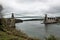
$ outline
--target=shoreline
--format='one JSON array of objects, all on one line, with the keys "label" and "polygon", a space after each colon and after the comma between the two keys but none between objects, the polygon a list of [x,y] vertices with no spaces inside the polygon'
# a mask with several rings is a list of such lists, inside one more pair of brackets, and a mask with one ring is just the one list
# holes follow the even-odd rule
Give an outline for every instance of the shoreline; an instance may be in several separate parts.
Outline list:
[{"label": "shoreline", "polygon": [[3,37],[1,38],[0,39],[3,40],[1,39],[6,40],[40,40],[36,38],[32,38],[30,37],[25,33],[20,30],[18,32],[18,30],[14,28],[6,27],[4,27],[6,26],[2,27],[2,31],[0,27],[0,34],[1,36],[0,37]]}]

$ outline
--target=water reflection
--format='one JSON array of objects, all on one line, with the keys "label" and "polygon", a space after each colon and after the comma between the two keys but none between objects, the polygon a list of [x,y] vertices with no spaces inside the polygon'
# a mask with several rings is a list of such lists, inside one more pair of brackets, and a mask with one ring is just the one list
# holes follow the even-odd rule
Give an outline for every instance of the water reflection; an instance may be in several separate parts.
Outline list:
[{"label": "water reflection", "polygon": [[60,23],[55,23],[57,24],[44,24],[45,26],[45,36],[52,35],[57,36],[55,37],[60,37]]},{"label": "water reflection", "polygon": [[49,36],[47,35],[53,35],[49,33],[50,25],[48,24],[44,24],[45,28],[44,26],[45,30],[45,37]]},{"label": "water reflection", "polygon": [[48,24],[44,24],[45,26],[45,32],[48,33]]}]

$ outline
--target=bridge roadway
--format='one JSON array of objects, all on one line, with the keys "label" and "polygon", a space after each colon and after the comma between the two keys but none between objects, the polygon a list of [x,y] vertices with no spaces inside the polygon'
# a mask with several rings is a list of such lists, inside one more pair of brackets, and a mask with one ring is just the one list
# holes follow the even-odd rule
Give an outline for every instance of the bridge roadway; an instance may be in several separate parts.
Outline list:
[{"label": "bridge roadway", "polygon": [[25,16],[23,17],[13,17],[16,18],[40,18],[40,16]]}]

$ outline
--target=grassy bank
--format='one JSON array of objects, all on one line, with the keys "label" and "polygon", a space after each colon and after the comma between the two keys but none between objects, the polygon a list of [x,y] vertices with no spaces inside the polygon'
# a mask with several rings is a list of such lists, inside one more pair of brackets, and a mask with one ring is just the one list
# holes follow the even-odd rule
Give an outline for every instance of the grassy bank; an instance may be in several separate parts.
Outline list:
[{"label": "grassy bank", "polygon": [[38,39],[29,37],[24,33],[20,31],[22,30],[19,31],[14,28],[7,27],[3,26],[0,25],[0,40],[40,40]]}]

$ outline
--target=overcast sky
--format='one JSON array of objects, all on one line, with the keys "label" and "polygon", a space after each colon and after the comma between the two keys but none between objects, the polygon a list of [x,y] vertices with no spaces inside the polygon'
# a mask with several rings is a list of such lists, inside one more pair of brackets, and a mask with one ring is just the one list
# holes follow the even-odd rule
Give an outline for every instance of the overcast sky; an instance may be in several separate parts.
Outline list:
[{"label": "overcast sky", "polygon": [[10,14],[12,12],[16,13],[14,14],[19,14],[21,16],[43,16],[45,14],[49,14],[50,16],[54,16],[59,15],[60,17],[60,0],[0,0],[0,4],[3,5],[4,8],[3,13],[7,13]]}]

